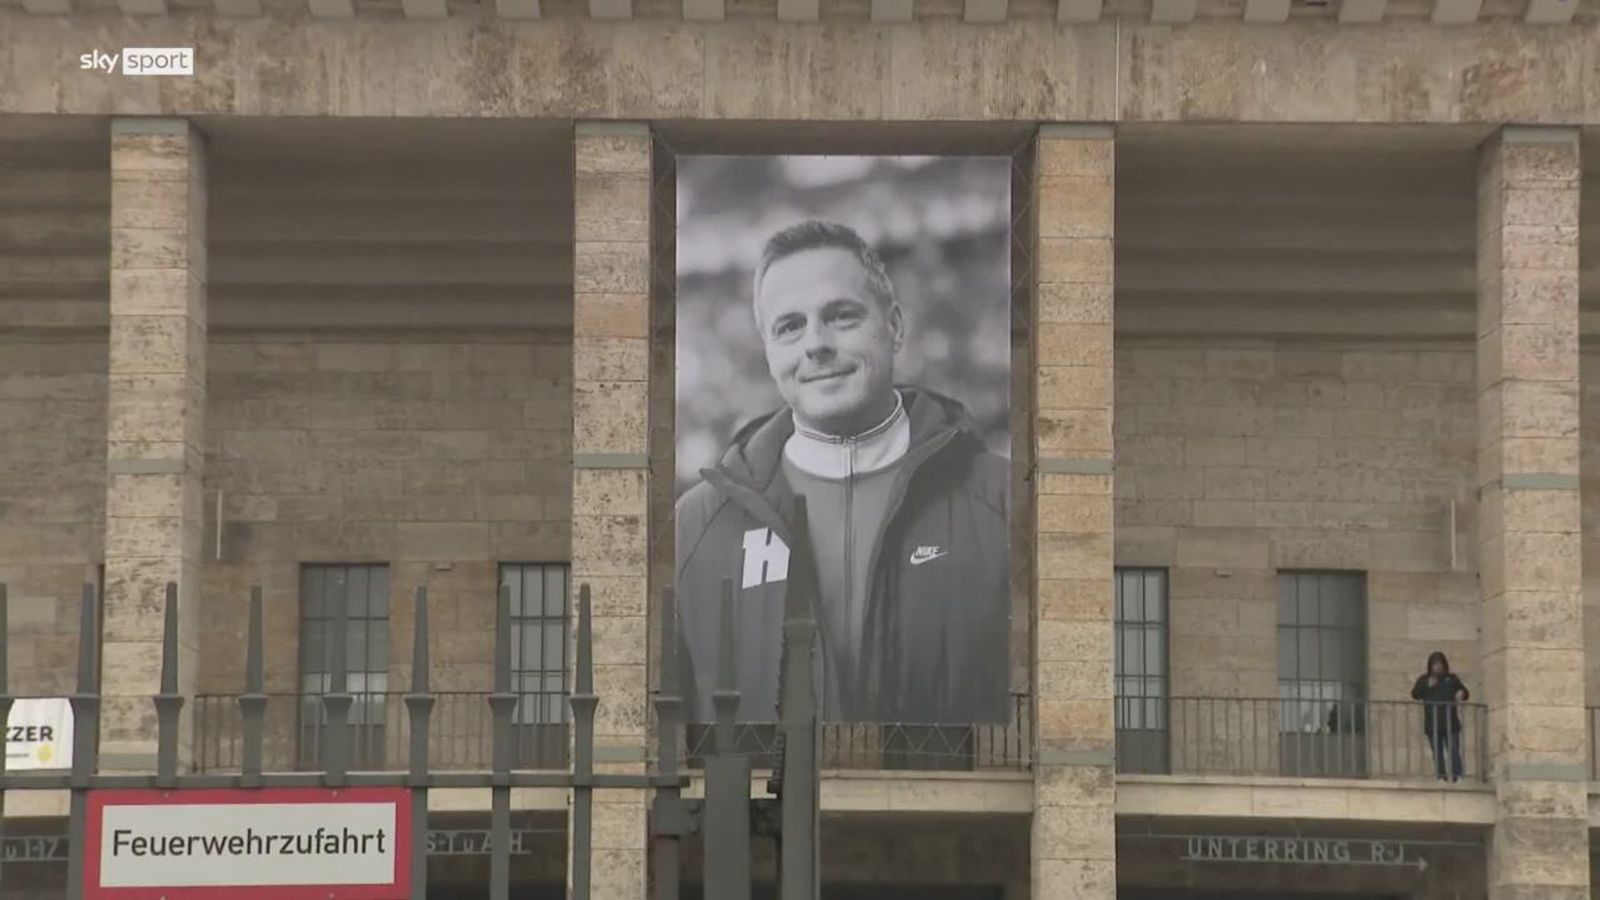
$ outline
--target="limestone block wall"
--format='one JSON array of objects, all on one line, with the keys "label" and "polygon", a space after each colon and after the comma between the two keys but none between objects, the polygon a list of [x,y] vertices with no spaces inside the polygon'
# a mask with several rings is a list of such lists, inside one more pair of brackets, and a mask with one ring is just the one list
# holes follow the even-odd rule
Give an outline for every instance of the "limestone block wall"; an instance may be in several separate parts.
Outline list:
[{"label": "limestone block wall", "polygon": [[97,127],[37,122],[20,123],[0,133],[0,258],[0,340],[0,579],[9,585],[10,686],[15,693],[59,694],[73,689],[82,584],[96,580],[104,546],[108,345],[106,326],[110,257],[109,205],[110,201],[109,140],[103,121]]},{"label": "limestone block wall", "polygon": [[[1474,356],[1469,342],[1403,345],[1305,341],[1239,342],[1119,339],[1116,349],[1116,557],[1118,565],[1169,567],[1171,689],[1176,696],[1276,697],[1277,569],[1342,569],[1368,572],[1368,685],[1372,699],[1402,699],[1431,649],[1443,650],[1471,685],[1479,685],[1477,600],[1473,560],[1475,427]],[[1455,501],[1455,559],[1452,565],[1450,501]]]},{"label": "limestone block wall", "polygon": [[424,339],[357,343],[308,336],[216,339],[210,349],[211,385],[207,435],[209,511],[222,493],[221,557],[217,559],[214,520],[208,533],[202,691],[233,692],[242,683],[245,612],[250,584],[261,583],[266,596],[268,690],[295,690],[299,624],[299,565],[308,562],[388,562],[392,568],[391,689],[401,690],[409,677],[411,597],[416,584],[427,583],[433,612],[433,687],[438,690],[485,690],[490,687],[497,562],[566,562],[570,548],[571,340]]},{"label": "limestone block wall", "polygon": [[0,496],[0,580],[8,584],[11,688],[16,693],[59,693],[72,690],[75,683],[79,605],[83,583],[94,580],[102,553],[104,526],[107,344],[102,336],[48,340],[19,337],[0,340]]}]

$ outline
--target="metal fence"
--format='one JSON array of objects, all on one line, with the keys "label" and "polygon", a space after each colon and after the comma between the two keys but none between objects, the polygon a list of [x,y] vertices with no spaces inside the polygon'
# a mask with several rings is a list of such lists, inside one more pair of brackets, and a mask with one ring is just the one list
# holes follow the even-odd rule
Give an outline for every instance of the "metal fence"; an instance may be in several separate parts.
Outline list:
[{"label": "metal fence", "polygon": [[[1425,730],[1424,704],[1406,701],[1311,701],[1283,698],[1117,697],[1117,771],[1132,774],[1214,774],[1367,779],[1432,779],[1438,776],[1437,760]],[[1465,779],[1486,780],[1487,707],[1463,702],[1456,709],[1462,726],[1457,737]],[[1125,728],[1127,722],[1138,722],[1147,727]],[[1445,753],[1445,772],[1449,773],[1449,754]]]},{"label": "metal fence", "polygon": [[[511,794],[516,787],[570,790],[568,898],[588,900],[592,881],[595,790],[654,791],[649,818],[653,900],[679,900],[683,839],[698,832],[705,841],[704,896],[726,900],[747,900],[751,895],[751,764],[731,742],[740,699],[730,666],[724,666],[715,695],[717,747],[704,759],[705,797],[692,803],[684,799],[682,700],[677,694],[674,597],[665,591],[660,608],[661,684],[653,699],[657,748],[648,764],[630,747],[596,747],[596,692],[590,587],[578,588],[573,691],[565,697],[566,711],[524,719],[541,698],[512,692],[510,592],[502,586],[496,608],[492,692],[461,695],[431,690],[427,590],[418,586],[414,608],[410,691],[400,695],[351,693],[345,605],[334,616],[326,694],[265,694],[263,604],[260,586],[250,591],[244,683],[238,696],[191,698],[179,693],[178,585],[166,584],[158,693],[151,697],[156,723],[155,773],[101,772],[99,749],[102,704],[100,598],[94,585],[85,585],[80,610],[76,690],[68,697],[74,722],[71,772],[7,772],[0,752],[0,844],[4,843],[6,796],[17,790],[66,790],[69,794],[66,900],[82,900],[96,867],[88,864],[92,794],[105,789],[153,789],[167,796],[190,789],[231,789],[384,787],[409,791],[409,825],[394,824],[410,841],[409,898],[428,897],[428,793],[435,788],[486,789],[490,795],[488,899],[511,900]],[[815,900],[819,895],[819,766],[821,739],[814,686],[817,600],[803,498],[798,499],[790,527],[791,557],[800,563],[786,590],[776,764],[767,784],[777,800],[779,878],[783,900]],[[571,721],[571,762],[560,771],[533,771],[517,754],[519,731],[566,745],[566,719]],[[6,585],[0,581],[0,721],[5,721],[17,698],[8,687]],[[734,658],[732,582],[722,583],[722,657]],[[605,762],[644,762],[632,773],[595,771],[598,751],[607,751]],[[180,766],[185,743],[199,761],[198,766]],[[187,742],[179,732],[186,713],[195,721]],[[463,770],[445,772],[442,760],[454,760]]]},{"label": "metal fence", "polygon": [[[1030,704],[1026,694],[1013,694],[1007,722],[964,725],[896,723],[825,723],[821,726],[820,765],[823,770],[936,771],[963,772],[1030,769],[1031,761]],[[744,722],[734,726],[734,752],[749,759],[752,770],[772,769],[775,761],[780,725],[775,722]],[[689,723],[686,727],[686,763],[697,770],[714,748],[714,725]]]},{"label": "metal fence", "polygon": [[[492,767],[495,724],[488,691],[433,692],[434,704],[428,725],[429,768],[442,771],[482,771]],[[264,768],[279,771],[318,769],[330,733],[319,694],[305,693],[264,693]],[[402,771],[409,767],[410,727],[405,712],[405,693],[354,693],[346,733],[353,771]],[[566,693],[519,693],[511,727],[513,768],[531,770],[563,770],[568,764],[569,724],[565,715]],[[193,698],[193,770],[197,772],[238,772],[242,766],[245,743],[244,721],[236,695],[202,694]]]}]

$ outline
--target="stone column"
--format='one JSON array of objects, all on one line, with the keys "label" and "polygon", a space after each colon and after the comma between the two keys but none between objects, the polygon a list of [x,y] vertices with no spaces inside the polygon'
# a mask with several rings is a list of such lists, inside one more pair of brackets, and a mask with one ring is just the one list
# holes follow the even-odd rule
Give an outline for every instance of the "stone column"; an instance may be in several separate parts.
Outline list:
[{"label": "stone column", "polygon": [[1042,126],[1037,147],[1035,204],[1037,220],[1036,439],[1037,587],[1033,692],[1036,712],[1035,807],[1032,831],[1032,895],[1037,898],[1115,898],[1114,821],[1112,413],[1114,144],[1109,126]]},{"label": "stone column", "polygon": [[[106,601],[104,612],[102,767],[109,770],[154,769],[157,731],[151,698],[159,691],[165,584],[177,581],[180,612],[179,691],[191,696],[196,682],[203,516],[203,417],[206,381],[206,150],[203,136],[186,119],[126,118],[111,122],[111,242],[106,524]],[[189,728],[180,728],[180,762],[188,759]]]},{"label": "stone column", "polygon": [[1572,900],[1589,897],[1587,813],[1587,750],[1582,619],[1579,472],[1578,204],[1581,178],[1577,129],[1508,127],[1482,147],[1478,188],[1478,337],[1480,537],[1484,698],[1490,706],[1489,758],[1499,803],[1489,862],[1489,896],[1495,900]]},{"label": "stone column", "polygon": [[[575,241],[573,585],[590,584],[593,595],[595,681],[599,702],[596,723],[596,770],[637,774],[645,768],[649,589],[648,491],[649,455],[651,133],[645,124],[579,123],[575,139]],[[646,797],[643,791],[608,790],[595,792],[591,891],[595,897],[644,897],[646,881]]]}]

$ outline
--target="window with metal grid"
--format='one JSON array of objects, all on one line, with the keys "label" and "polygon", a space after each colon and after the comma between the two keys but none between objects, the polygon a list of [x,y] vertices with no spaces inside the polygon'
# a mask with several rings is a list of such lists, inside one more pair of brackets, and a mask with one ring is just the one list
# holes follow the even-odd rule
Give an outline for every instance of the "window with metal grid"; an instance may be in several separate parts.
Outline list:
[{"label": "window with metal grid", "polygon": [[350,711],[352,763],[358,766],[382,763],[389,687],[390,599],[390,574],[387,564],[302,564],[301,572],[300,690],[302,695],[300,759],[303,764],[316,765],[327,720],[320,697],[330,691],[340,608],[344,610],[344,661],[348,691],[355,699]]},{"label": "window with metal grid", "polygon": [[1366,578],[1364,572],[1285,571],[1278,574],[1278,667],[1282,730],[1286,732],[1315,732],[1330,728],[1330,715],[1353,711],[1366,697]]},{"label": "window with metal grid", "polygon": [[1166,729],[1167,667],[1167,571],[1159,568],[1117,568],[1115,585],[1115,688],[1117,697],[1116,726],[1118,730],[1162,730]]},{"label": "window with metal grid", "polygon": [[545,724],[565,722],[567,717],[566,691],[568,659],[568,566],[563,564],[506,563],[500,566],[500,584],[509,590],[512,637],[511,646],[512,691],[520,696],[513,720],[515,724]]}]

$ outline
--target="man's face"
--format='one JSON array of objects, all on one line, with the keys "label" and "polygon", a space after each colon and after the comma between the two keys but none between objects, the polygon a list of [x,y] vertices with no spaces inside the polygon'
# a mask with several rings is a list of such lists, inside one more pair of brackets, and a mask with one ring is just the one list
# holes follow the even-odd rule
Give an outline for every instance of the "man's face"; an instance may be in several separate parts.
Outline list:
[{"label": "man's face", "polygon": [[782,395],[802,425],[835,435],[855,435],[881,422],[893,408],[893,360],[903,332],[899,307],[883,308],[869,291],[866,271],[854,254],[841,248],[825,247],[802,251],[777,260],[764,273],[755,305],[757,324],[763,338],[769,369]]}]

